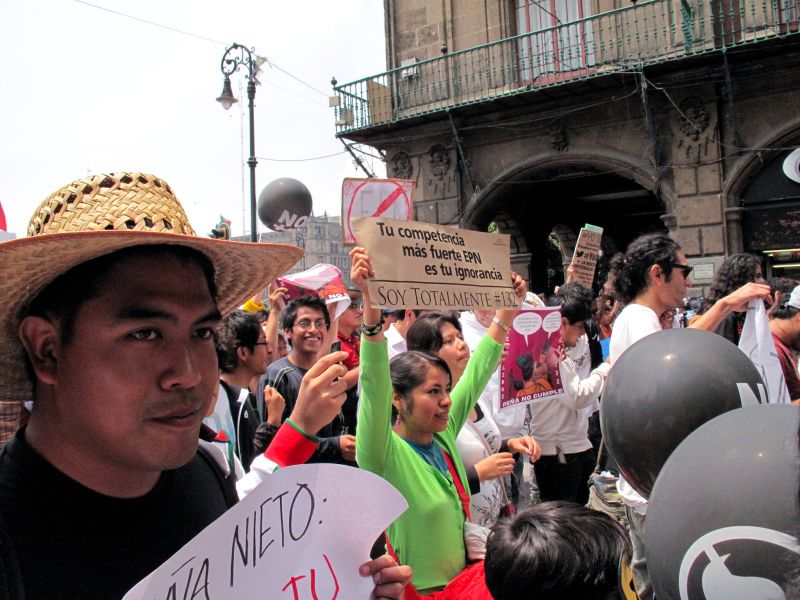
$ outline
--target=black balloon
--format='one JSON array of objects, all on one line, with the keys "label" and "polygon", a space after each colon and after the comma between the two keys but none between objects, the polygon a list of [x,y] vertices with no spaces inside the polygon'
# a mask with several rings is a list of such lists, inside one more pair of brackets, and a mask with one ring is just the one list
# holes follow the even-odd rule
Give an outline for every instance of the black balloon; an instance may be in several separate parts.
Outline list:
[{"label": "black balloon", "polygon": [[282,231],[294,229],[304,226],[312,212],[312,197],[307,187],[300,181],[290,178],[279,178],[267,185],[259,195],[257,211],[259,218],[263,224],[275,231]]},{"label": "black balloon", "polygon": [[788,405],[765,405],[738,409],[719,416],[700,427],[683,441],[666,462],[653,488],[645,528],[648,569],[658,600],[712,600],[716,598],[734,599],[797,598],[800,591],[800,546],[796,537],[798,530],[798,486],[800,482],[800,453],[798,449],[798,429],[800,425],[800,408]]},{"label": "black balloon", "polygon": [[615,458],[625,479],[644,497],[648,497],[659,471],[671,453],[685,437],[699,426],[722,413],[750,404],[755,405],[763,392],[763,381],[750,359],[734,345],[717,334],[691,329],[670,329],[650,335],[638,341],[625,351],[615,363],[608,377],[602,397],[602,430],[609,453]]}]

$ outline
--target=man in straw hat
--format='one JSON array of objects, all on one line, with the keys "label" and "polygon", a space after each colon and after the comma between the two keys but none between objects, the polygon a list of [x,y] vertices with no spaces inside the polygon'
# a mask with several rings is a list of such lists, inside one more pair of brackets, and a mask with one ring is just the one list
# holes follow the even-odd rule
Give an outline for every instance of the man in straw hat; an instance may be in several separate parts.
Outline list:
[{"label": "man in straw hat", "polygon": [[[208,455],[198,451],[198,431],[214,395],[218,369],[212,336],[219,319],[295,263],[303,251],[291,246],[233,242],[197,237],[167,182],[139,172],[90,176],[57,190],[39,206],[29,224],[29,237],[0,244],[0,398],[15,403],[33,402],[30,420],[1,451],[0,465],[0,597],[117,599],[236,502],[235,496]],[[302,406],[291,418],[299,429],[313,433],[322,425],[312,416],[338,410],[344,399],[342,353],[322,358],[304,380]],[[362,575],[374,574],[377,596],[398,597],[410,573],[385,557],[362,566]]]}]

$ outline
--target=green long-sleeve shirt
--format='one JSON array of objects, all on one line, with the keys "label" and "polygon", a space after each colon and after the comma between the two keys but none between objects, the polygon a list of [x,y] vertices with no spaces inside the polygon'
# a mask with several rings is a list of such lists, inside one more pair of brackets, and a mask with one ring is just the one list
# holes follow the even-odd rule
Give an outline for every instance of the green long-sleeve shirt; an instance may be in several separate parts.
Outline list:
[{"label": "green long-sleeve shirt", "polygon": [[[386,341],[372,342],[363,337],[361,345],[361,391],[356,438],[356,456],[359,466],[384,478],[401,492],[409,504],[409,508],[388,529],[389,539],[401,563],[413,567],[413,585],[422,592],[443,587],[465,567],[464,526],[463,508],[455,485],[452,481],[422,459],[413,448],[391,429],[392,392]],[[434,434],[434,441],[451,457],[464,488],[468,489],[466,474],[455,443],[457,435],[498,363],[503,346],[487,336],[480,343],[471,357],[461,378],[451,393],[452,402],[447,430]]]}]

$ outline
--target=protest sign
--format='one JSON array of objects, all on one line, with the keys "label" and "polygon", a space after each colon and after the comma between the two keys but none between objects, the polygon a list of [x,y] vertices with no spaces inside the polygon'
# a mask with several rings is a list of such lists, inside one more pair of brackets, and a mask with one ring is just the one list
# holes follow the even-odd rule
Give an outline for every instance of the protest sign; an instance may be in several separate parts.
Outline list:
[{"label": "protest sign", "polygon": [[559,368],[559,349],[561,345],[561,314],[558,308],[521,309],[511,323],[508,338],[508,353],[501,364],[500,387],[500,410],[516,404],[543,400],[563,392]]},{"label": "protest sign", "polygon": [[[303,295],[320,296],[325,302],[329,309],[331,320],[335,320],[346,310],[350,303],[343,280],[341,271],[335,266],[327,264],[318,264],[308,270],[283,277],[278,277],[276,281],[279,286],[287,289],[286,299],[290,301],[298,298]],[[334,305],[333,310],[329,308]]]},{"label": "protest sign", "polygon": [[515,308],[519,302],[513,290],[510,273],[510,243],[508,235],[484,233],[411,221],[407,222],[387,219],[364,218],[353,221],[357,243],[366,248],[372,261],[375,277],[368,281],[371,303],[376,308],[461,309]]},{"label": "protest sign", "polygon": [[309,599],[347,598],[368,600],[374,585],[372,578],[358,575],[358,566],[369,559],[370,548],[380,533],[407,508],[407,503],[400,493],[383,479],[364,470],[334,464],[297,465],[278,470],[237,504],[210,525],[161,566],[133,588],[122,600],[168,600],[203,598],[216,600]]},{"label": "protest sign", "polygon": [[379,217],[400,220],[409,220],[411,216],[412,196],[414,184],[414,180],[392,179],[372,179],[344,178],[342,189],[343,240],[345,245],[354,245],[355,239],[352,224],[352,220],[363,217]]},{"label": "protest sign", "polygon": [[576,244],[572,261],[574,273],[574,281],[592,290],[592,287],[596,266],[600,251],[602,236],[602,228],[586,224],[580,231]]}]

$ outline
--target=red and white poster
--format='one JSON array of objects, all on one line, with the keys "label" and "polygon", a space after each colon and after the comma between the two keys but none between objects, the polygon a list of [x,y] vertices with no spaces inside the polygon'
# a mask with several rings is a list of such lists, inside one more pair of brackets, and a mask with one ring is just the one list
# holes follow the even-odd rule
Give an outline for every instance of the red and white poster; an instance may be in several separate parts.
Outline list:
[{"label": "red and white poster", "polygon": [[345,245],[352,245],[356,244],[351,222],[355,219],[363,217],[379,217],[398,220],[411,220],[412,208],[412,197],[414,181],[399,179],[371,179],[345,178],[342,187],[343,240]]},{"label": "red and white poster", "polygon": [[[337,267],[327,264],[318,264],[308,270],[283,277],[278,277],[276,281],[278,285],[287,289],[287,302],[296,299],[304,295],[319,296],[324,300],[330,313],[331,320],[338,318],[350,304],[350,299],[346,292],[341,272]],[[332,311],[330,305],[334,305]]]},{"label": "red and white poster", "polygon": [[507,356],[501,364],[500,387],[500,409],[517,404],[543,400],[563,392],[563,387],[560,378],[559,364],[561,341],[561,314],[559,308],[521,309],[513,320],[509,331]]}]

